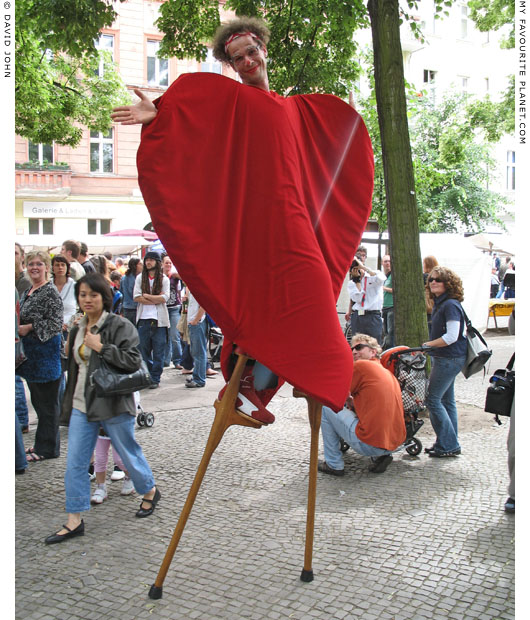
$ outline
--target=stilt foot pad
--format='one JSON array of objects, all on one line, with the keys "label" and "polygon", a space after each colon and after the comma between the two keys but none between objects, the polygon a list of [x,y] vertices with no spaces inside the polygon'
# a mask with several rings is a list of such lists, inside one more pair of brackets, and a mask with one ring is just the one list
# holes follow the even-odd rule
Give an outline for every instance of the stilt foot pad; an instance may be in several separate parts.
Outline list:
[{"label": "stilt foot pad", "polygon": [[157,600],[162,598],[163,588],[157,586],[153,584],[150,589],[148,595],[150,599],[152,599]]},{"label": "stilt foot pad", "polygon": [[314,577],[313,570],[309,570],[303,569],[303,570],[300,577],[301,581],[305,582],[309,582],[313,581]]}]

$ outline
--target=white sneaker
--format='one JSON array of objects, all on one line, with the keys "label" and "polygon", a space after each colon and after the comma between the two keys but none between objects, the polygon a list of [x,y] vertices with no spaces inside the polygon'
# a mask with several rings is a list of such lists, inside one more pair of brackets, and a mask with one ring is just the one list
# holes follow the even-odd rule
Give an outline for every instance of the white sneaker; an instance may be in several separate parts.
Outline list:
[{"label": "white sneaker", "polygon": [[111,475],[111,480],[114,481],[123,480],[121,479],[125,478],[125,473],[120,469],[115,466],[114,470]]},{"label": "white sneaker", "polygon": [[125,477],[120,494],[120,495],[124,496],[129,495],[135,491],[134,486],[134,485],[131,479],[127,477]]},{"label": "white sneaker", "polygon": [[101,504],[108,496],[107,490],[105,484],[100,485],[98,484],[96,489],[94,493],[91,498],[91,504]]}]

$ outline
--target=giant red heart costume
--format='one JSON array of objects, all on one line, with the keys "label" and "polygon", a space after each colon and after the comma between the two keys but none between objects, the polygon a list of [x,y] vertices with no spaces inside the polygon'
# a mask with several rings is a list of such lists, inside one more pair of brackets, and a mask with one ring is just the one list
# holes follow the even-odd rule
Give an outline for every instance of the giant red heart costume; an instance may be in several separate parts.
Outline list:
[{"label": "giant red heart costume", "polygon": [[140,186],[155,229],[184,281],[202,306],[222,329],[229,352],[233,343],[295,387],[337,411],[342,408],[349,392],[353,366],[351,352],[341,329],[335,305],[370,212],[373,183],[373,158],[370,140],[361,117],[338,97],[317,94],[283,97],[215,74],[199,73],[180,76],[157,102],[158,116],[143,129],[137,160]]}]

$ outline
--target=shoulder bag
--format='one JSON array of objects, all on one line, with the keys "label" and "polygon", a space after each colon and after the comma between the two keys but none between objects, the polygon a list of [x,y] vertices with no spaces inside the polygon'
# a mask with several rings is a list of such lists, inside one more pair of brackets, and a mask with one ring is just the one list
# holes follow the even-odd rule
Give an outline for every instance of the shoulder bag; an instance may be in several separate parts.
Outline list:
[{"label": "shoulder bag", "polygon": [[513,368],[515,357],[514,353],[505,369],[497,369],[494,374],[489,378],[490,385],[487,390],[484,410],[489,413],[493,413],[498,424],[500,425],[499,415],[510,417],[515,391],[515,372]]},{"label": "shoulder bag", "polygon": [[462,373],[466,379],[483,369],[490,358],[492,353],[483,337],[478,330],[473,327],[463,308],[462,308],[467,330],[466,339],[467,337],[467,355],[466,362],[462,370]]},{"label": "shoulder bag", "polygon": [[102,357],[100,363],[100,367],[93,371],[90,376],[90,384],[95,390],[97,397],[103,397],[129,394],[148,387],[152,384],[151,376],[143,358],[139,369],[131,373],[120,370],[106,362]]}]

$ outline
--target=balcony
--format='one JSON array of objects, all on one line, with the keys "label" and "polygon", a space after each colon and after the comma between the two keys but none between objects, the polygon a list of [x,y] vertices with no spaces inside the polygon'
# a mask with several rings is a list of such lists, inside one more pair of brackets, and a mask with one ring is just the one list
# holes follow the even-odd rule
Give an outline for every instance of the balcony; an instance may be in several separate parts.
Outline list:
[{"label": "balcony", "polygon": [[15,164],[15,194],[17,198],[43,197],[52,198],[64,198],[71,194],[71,179],[72,171],[68,166],[60,165],[39,165],[31,163]]}]

